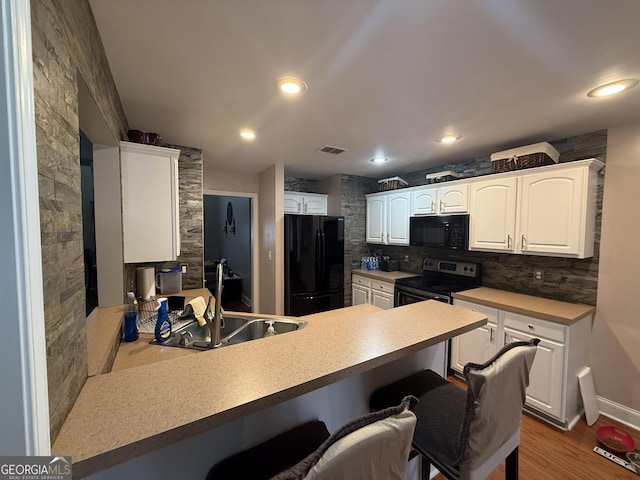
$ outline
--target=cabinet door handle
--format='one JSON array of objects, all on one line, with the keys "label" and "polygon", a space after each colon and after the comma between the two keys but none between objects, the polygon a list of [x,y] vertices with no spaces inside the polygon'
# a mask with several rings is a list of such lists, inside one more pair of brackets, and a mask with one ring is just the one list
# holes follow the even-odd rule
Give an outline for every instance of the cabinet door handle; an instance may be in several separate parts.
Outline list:
[{"label": "cabinet door handle", "polygon": [[508,344],[508,336],[507,332],[504,332],[504,345]]},{"label": "cabinet door handle", "polygon": [[526,240],[524,235],[522,235],[521,238],[521,250],[525,250],[526,248]]},{"label": "cabinet door handle", "polygon": [[300,212],[301,212],[301,202],[297,202],[297,211]]},{"label": "cabinet door handle", "polygon": [[493,343],[494,339],[494,331],[493,327],[490,327],[490,343]]},{"label": "cabinet door handle", "polygon": [[387,233],[387,244],[389,241],[389,233]]},{"label": "cabinet door handle", "polygon": [[534,329],[534,326],[532,324],[528,324],[528,328],[532,330]]},{"label": "cabinet door handle", "polygon": [[440,213],[444,213],[446,205],[443,201],[440,201]]},{"label": "cabinet door handle", "polygon": [[436,213],[436,210],[435,203],[433,200],[431,203],[431,213]]},{"label": "cabinet door handle", "polygon": [[511,249],[512,245],[512,237],[509,235],[507,235],[507,249]]},{"label": "cabinet door handle", "polygon": [[308,204],[304,203],[304,213],[308,212],[307,211],[307,205]]}]

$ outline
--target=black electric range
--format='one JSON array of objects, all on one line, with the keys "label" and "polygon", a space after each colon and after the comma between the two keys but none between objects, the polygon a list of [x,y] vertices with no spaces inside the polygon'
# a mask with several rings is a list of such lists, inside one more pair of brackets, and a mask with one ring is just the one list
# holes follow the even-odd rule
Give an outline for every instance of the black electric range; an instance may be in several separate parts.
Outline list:
[{"label": "black electric range", "polygon": [[403,278],[396,280],[394,292],[394,306],[399,306],[429,299],[434,299],[446,303],[452,303],[452,293],[477,287],[481,285],[482,265],[475,263],[458,262],[429,258],[424,258],[422,267],[423,273],[416,276]]}]

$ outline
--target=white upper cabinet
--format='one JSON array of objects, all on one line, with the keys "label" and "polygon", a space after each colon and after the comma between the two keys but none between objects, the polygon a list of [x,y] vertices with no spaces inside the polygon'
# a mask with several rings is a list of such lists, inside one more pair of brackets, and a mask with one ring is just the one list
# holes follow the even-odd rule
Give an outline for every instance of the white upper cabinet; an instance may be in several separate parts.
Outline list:
[{"label": "white upper cabinet", "polygon": [[515,232],[517,188],[517,177],[505,177],[471,183],[470,193],[469,248],[473,250],[508,252],[514,252]]},{"label": "white upper cabinet", "polygon": [[122,202],[123,251],[125,263],[140,263],[176,260],[180,252],[179,211],[179,191],[178,164],[179,150],[127,142],[120,142],[120,153]]},{"label": "white upper cabinet", "polygon": [[412,190],[411,195],[411,216],[444,214],[463,213],[468,212],[468,196],[469,184],[465,182],[458,182],[445,186],[428,186],[422,187]]},{"label": "white upper cabinet", "polygon": [[319,194],[295,192],[285,192],[284,197],[284,213],[294,214],[317,215],[327,215],[327,209],[328,197],[324,194]]},{"label": "white upper cabinet", "polygon": [[387,207],[387,198],[383,195],[377,195],[379,196],[367,197],[366,226],[366,243],[384,243],[384,238],[387,215],[386,211]]},{"label": "white upper cabinet", "polygon": [[393,193],[380,193],[367,196],[366,239],[367,243],[372,243],[398,245],[409,245],[410,194],[407,192]]},{"label": "white upper cabinet", "polygon": [[439,213],[443,214],[464,213],[468,213],[468,195],[469,183],[457,183],[449,186],[443,186],[439,188]]},{"label": "white upper cabinet", "polygon": [[552,254],[560,256],[577,256],[583,258],[593,256],[593,240],[588,247],[585,240],[587,213],[587,199],[589,188],[587,182],[588,168],[574,168],[558,172],[529,175],[521,178],[521,196],[519,246],[522,253],[541,254]]},{"label": "white upper cabinet", "polygon": [[434,215],[438,213],[438,188],[430,186],[417,189],[411,192],[412,198],[411,216],[424,215]]},{"label": "white upper cabinet", "polygon": [[472,181],[470,193],[470,250],[477,250],[575,258],[587,258],[593,256],[595,228],[595,209],[598,172],[604,164],[594,159],[589,159],[540,168],[535,171],[523,171],[487,176],[485,180]]}]

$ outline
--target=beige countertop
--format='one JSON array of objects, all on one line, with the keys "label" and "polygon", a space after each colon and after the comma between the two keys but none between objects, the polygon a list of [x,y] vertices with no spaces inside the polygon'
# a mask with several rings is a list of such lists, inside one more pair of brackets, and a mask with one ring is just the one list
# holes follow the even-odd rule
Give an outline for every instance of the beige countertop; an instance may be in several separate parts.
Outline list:
[{"label": "beige countertop", "polygon": [[[171,358],[89,377],[52,447],[52,455],[72,455],[74,476],[82,477],[105,469],[319,388],[388,363],[485,324],[487,318],[481,314],[435,301],[426,301],[384,311],[371,305],[359,305],[307,316],[308,325],[302,330],[208,351],[185,354]],[[124,355],[138,343],[123,348]],[[172,405],[189,406],[174,409]],[[151,348],[163,348],[139,344]]]},{"label": "beige countertop", "polygon": [[[88,372],[89,377],[109,372],[116,368],[127,368],[126,358],[136,358],[134,365],[146,361],[141,358],[147,350],[142,348],[144,339],[150,340],[154,337],[142,335],[140,340],[132,343],[119,342],[124,312],[124,305],[95,308],[87,318],[86,328],[87,338]],[[182,291],[174,295],[184,296],[186,302],[200,295],[206,300],[210,297],[209,289],[203,288]],[[181,349],[174,349],[166,348],[156,361],[186,355]]]},{"label": "beige countertop", "polygon": [[569,303],[527,295],[500,290],[484,287],[477,288],[453,294],[454,299],[464,300],[525,315],[532,316],[564,325],[570,325],[595,312],[595,307],[589,305]]},{"label": "beige countertop", "polygon": [[408,277],[415,276],[418,274],[413,273],[398,271],[387,272],[379,270],[353,269],[351,274],[355,274],[383,281],[392,282],[400,278],[404,278]]}]

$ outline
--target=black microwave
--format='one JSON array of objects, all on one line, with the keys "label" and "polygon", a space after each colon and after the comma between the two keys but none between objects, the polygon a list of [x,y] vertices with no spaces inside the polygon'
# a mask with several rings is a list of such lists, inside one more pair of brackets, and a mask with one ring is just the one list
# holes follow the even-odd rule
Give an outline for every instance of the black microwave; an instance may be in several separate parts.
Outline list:
[{"label": "black microwave", "polygon": [[410,245],[434,248],[438,248],[464,251],[468,250],[468,240],[469,218],[468,214],[460,215],[436,216],[410,217]]}]

